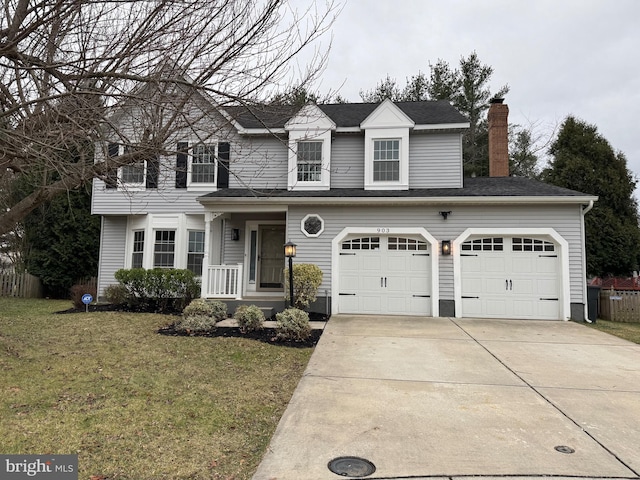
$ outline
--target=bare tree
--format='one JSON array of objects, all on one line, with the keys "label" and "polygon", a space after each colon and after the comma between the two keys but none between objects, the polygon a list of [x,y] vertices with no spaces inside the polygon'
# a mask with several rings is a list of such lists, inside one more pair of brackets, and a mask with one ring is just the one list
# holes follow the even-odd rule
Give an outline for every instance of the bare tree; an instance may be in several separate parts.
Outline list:
[{"label": "bare tree", "polygon": [[[163,144],[177,132],[194,124],[194,114],[185,113],[184,106],[205,96],[216,105],[246,103],[269,96],[294,75],[292,60],[303,48],[310,45],[329,28],[338,10],[332,3],[298,12],[285,0],[169,0],[165,1],[31,0],[4,0],[0,17],[0,214],[0,235],[9,232],[32,210],[60,193],[76,188],[95,177],[107,179],[118,167],[156,157],[163,152]],[[317,49],[309,65],[299,73],[296,83],[306,86],[323,65],[326,56]],[[137,146],[118,156],[101,155],[94,148],[107,139]],[[134,115],[134,121],[124,129],[116,121],[123,108]],[[95,155],[105,160],[94,162]]]}]

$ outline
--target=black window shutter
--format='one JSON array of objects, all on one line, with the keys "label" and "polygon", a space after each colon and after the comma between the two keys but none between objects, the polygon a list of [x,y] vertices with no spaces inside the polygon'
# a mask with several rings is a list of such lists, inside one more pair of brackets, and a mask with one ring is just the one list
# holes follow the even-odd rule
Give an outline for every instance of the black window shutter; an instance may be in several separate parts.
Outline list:
[{"label": "black window shutter", "polygon": [[154,158],[147,161],[146,188],[153,189],[158,187],[159,165],[159,160],[157,156],[154,156]]},{"label": "black window shutter", "polygon": [[[107,172],[105,178],[105,185],[107,189],[113,189],[117,187],[117,169],[114,169]],[[116,158],[119,154],[119,145],[116,143],[108,143],[108,158]]]},{"label": "black window shutter", "polygon": [[187,168],[188,142],[178,142],[177,146],[176,165],[176,175],[175,188],[187,188]]},{"label": "black window shutter", "polygon": [[229,188],[229,171],[230,149],[230,143],[226,142],[219,142],[218,145],[218,161],[217,184],[217,188]]}]

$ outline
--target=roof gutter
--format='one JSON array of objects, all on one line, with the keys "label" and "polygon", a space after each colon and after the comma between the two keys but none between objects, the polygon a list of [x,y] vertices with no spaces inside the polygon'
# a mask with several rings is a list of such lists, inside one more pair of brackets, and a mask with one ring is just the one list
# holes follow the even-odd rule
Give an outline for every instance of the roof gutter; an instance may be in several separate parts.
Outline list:
[{"label": "roof gutter", "polygon": [[448,204],[469,205],[478,204],[482,205],[529,204],[567,204],[583,204],[587,203],[592,206],[597,197],[589,196],[497,196],[471,197],[357,197],[295,197],[291,196],[265,197],[212,197],[202,196],[197,199],[203,205],[217,204],[236,205],[341,205],[436,205]]}]

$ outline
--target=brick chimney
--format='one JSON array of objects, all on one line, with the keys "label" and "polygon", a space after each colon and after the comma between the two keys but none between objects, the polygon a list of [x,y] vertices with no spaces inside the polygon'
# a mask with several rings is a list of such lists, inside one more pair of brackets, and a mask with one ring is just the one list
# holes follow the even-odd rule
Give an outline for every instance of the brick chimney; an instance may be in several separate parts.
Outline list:
[{"label": "brick chimney", "polygon": [[488,114],[488,138],[489,160],[489,173],[490,177],[504,177],[509,176],[508,136],[508,107],[501,98],[494,98],[491,102]]}]

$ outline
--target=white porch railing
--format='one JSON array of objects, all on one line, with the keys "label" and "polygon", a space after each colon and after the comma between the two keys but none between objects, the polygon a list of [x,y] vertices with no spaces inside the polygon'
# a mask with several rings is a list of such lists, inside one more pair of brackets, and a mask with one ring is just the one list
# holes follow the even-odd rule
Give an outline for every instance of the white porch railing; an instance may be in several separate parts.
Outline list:
[{"label": "white porch railing", "polygon": [[243,264],[235,265],[217,265],[209,266],[208,271],[208,278],[205,285],[207,285],[206,294],[207,298],[231,298],[240,299],[242,295],[242,280]]}]

